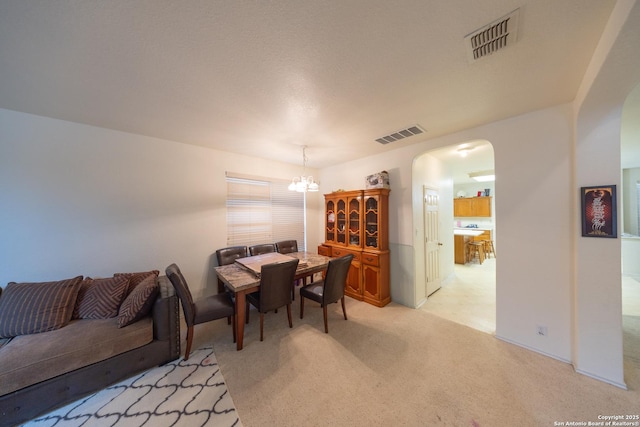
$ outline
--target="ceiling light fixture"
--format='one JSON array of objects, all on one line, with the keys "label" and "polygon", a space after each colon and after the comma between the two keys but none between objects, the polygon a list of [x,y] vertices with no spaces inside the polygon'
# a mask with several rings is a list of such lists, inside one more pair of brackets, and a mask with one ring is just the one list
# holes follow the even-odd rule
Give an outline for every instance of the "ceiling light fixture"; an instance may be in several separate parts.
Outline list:
[{"label": "ceiling light fixture", "polygon": [[288,186],[288,190],[292,191],[303,192],[315,192],[319,191],[319,185],[314,181],[313,176],[305,176],[307,159],[306,150],[307,146],[306,145],[301,148],[303,148],[303,174],[299,177],[293,177],[291,184]]},{"label": "ceiling light fixture", "polygon": [[479,182],[486,182],[495,181],[495,175],[493,170],[489,170],[485,171],[469,173],[468,176],[473,179]]},{"label": "ceiling light fixture", "polygon": [[458,154],[462,157],[466,157],[468,155],[469,151],[473,150],[476,147],[462,147],[457,150]]}]

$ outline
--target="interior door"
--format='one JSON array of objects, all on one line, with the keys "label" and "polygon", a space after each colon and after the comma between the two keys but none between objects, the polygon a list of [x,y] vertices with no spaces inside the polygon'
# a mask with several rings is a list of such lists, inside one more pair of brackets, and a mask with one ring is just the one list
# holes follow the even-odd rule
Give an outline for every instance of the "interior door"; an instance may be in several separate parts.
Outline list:
[{"label": "interior door", "polygon": [[439,193],[437,189],[424,186],[423,190],[424,198],[423,196],[424,204],[423,212],[424,218],[425,242],[425,279],[426,293],[427,297],[435,292],[441,287],[440,268],[440,259],[439,259],[441,243],[439,237]]}]

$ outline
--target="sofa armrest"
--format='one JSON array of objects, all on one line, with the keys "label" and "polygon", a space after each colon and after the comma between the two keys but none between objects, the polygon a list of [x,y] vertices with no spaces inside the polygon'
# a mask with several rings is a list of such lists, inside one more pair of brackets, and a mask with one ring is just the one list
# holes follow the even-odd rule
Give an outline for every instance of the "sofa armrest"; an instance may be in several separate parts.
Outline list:
[{"label": "sofa armrest", "polygon": [[167,298],[175,295],[175,289],[168,277],[164,275],[158,277],[158,282],[160,291],[159,298]]},{"label": "sofa armrest", "polygon": [[154,339],[164,341],[168,341],[171,349],[171,354],[179,356],[180,352],[180,329],[179,302],[173,286],[166,276],[160,276],[158,280],[160,292],[153,306],[152,311],[154,334]]}]

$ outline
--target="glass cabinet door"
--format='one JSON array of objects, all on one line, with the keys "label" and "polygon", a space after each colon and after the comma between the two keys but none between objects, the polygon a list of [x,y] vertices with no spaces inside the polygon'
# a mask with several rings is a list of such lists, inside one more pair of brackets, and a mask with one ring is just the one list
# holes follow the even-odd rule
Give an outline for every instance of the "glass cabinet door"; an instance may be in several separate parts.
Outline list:
[{"label": "glass cabinet door", "polygon": [[325,238],[326,242],[336,242],[336,237],[335,233],[336,229],[336,224],[335,201],[333,200],[326,200],[326,208],[325,210],[326,214],[325,225],[326,223]]},{"label": "glass cabinet door", "polygon": [[340,244],[346,245],[347,240],[346,235],[347,235],[346,224],[346,199],[342,198],[337,199],[336,218],[337,233],[337,237],[336,241]]},{"label": "glass cabinet door", "polygon": [[380,226],[379,222],[378,201],[377,196],[367,196],[365,199],[365,248],[379,249],[379,232]]},{"label": "glass cabinet door", "polygon": [[360,248],[361,246],[361,196],[349,198],[348,202],[349,210],[348,216],[349,220],[348,228],[349,230],[349,237],[348,246]]}]

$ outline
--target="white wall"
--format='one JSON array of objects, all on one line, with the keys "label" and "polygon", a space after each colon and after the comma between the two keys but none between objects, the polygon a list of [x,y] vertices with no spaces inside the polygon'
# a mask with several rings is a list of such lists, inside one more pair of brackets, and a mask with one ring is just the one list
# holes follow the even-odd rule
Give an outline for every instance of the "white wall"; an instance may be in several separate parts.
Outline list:
[{"label": "white wall", "polygon": [[637,183],[640,183],[640,168],[631,168],[627,169],[623,169],[623,177],[622,188],[619,192],[620,201],[620,205],[622,209],[622,227],[619,227],[619,231],[635,235],[639,235],[640,233],[638,222],[638,192],[636,187]]},{"label": "white wall", "polygon": [[495,196],[495,182],[491,182],[486,182],[464,183],[454,183],[454,194],[457,198],[457,193],[462,190],[467,194],[463,197],[472,197],[477,196],[477,192],[486,189],[490,189],[490,196]]},{"label": "white wall", "polygon": [[[621,184],[620,156],[621,110],[628,95],[640,82],[640,52],[637,47],[640,39],[640,4],[634,0],[618,0],[580,88],[575,104],[575,183],[576,193],[581,186]],[[575,312],[573,341],[573,360],[577,371],[625,388],[623,363],[621,289],[621,238],[609,239],[581,237],[580,224],[578,219],[574,225],[574,271],[575,277],[574,302]],[[574,197],[574,215],[579,218],[578,197]]]},{"label": "white wall", "polygon": [[[411,166],[417,151],[399,149],[391,152],[325,168],[320,171],[320,179],[323,191],[328,193],[339,189],[348,190],[364,189],[365,185],[365,177],[374,173],[386,170],[389,174],[391,189],[389,200],[389,239],[391,271],[391,300],[410,307],[415,307],[415,268],[413,248],[413,237],[412,170]],[[317,229],[322,230],[324,218],[320,218]]]},{"label": "white wall", "polygon": [[[56,280],[81,274],[94,277],[109,276],[116,272],[155,269],[162,271],[173,261],[179,265],[195,295],[215,292],[216,286],[212,268],[215,264],[215,250],[226,246],[226,194],[225,171],[242,172],[260,176],[288,179],[301,172],[300,167],[188,145],[0,109],[0,283],[3,287],[8,281],[37,281]],[[309,224],[318,224],[322,194],[310,193],[308,198]],[[309,248],[314,251],[319,242],[317,233],[310,232]]]},{"label": "white wall", "polygon": [[621,253],[622,251],[622,274],[629,276],[633,276],[636,280],[640,280],[640,263],[637,262],[640,258],[640,237],[623,237],[621,242],[622,246]]},{"label": "white wall", "polygon": [[[397,149],[391,152],[321,170],[322,183],[329,183],[329,188],[360,188],[366,175],[381,170],[389,170],[391,186],[390,209],[390,240],[392,248],[391,281],[392,299],[412,307],[419,303],[419,277],[422,261],[413,237],[420,232],[421,211],[416,214],[413,209],[420,205],[423,181],[413,182],[412,177],[413,160],[432,149],[479,139],[491,141],[495,155],[496,184],[496,228],[500,228],[500,244],[503,249],[497,261],[497,335],[501,338],[566,361],[570,361],[571,313],[571,283],[572,201],[575,196],[571,182],[572,136],[571,105],[564,105],[531,113]],[[542,338],[535,333],[537,325],[547,326],[550,335]],[[413,301],[395,299],[396,294],[405,297],[414,294]]]}]

